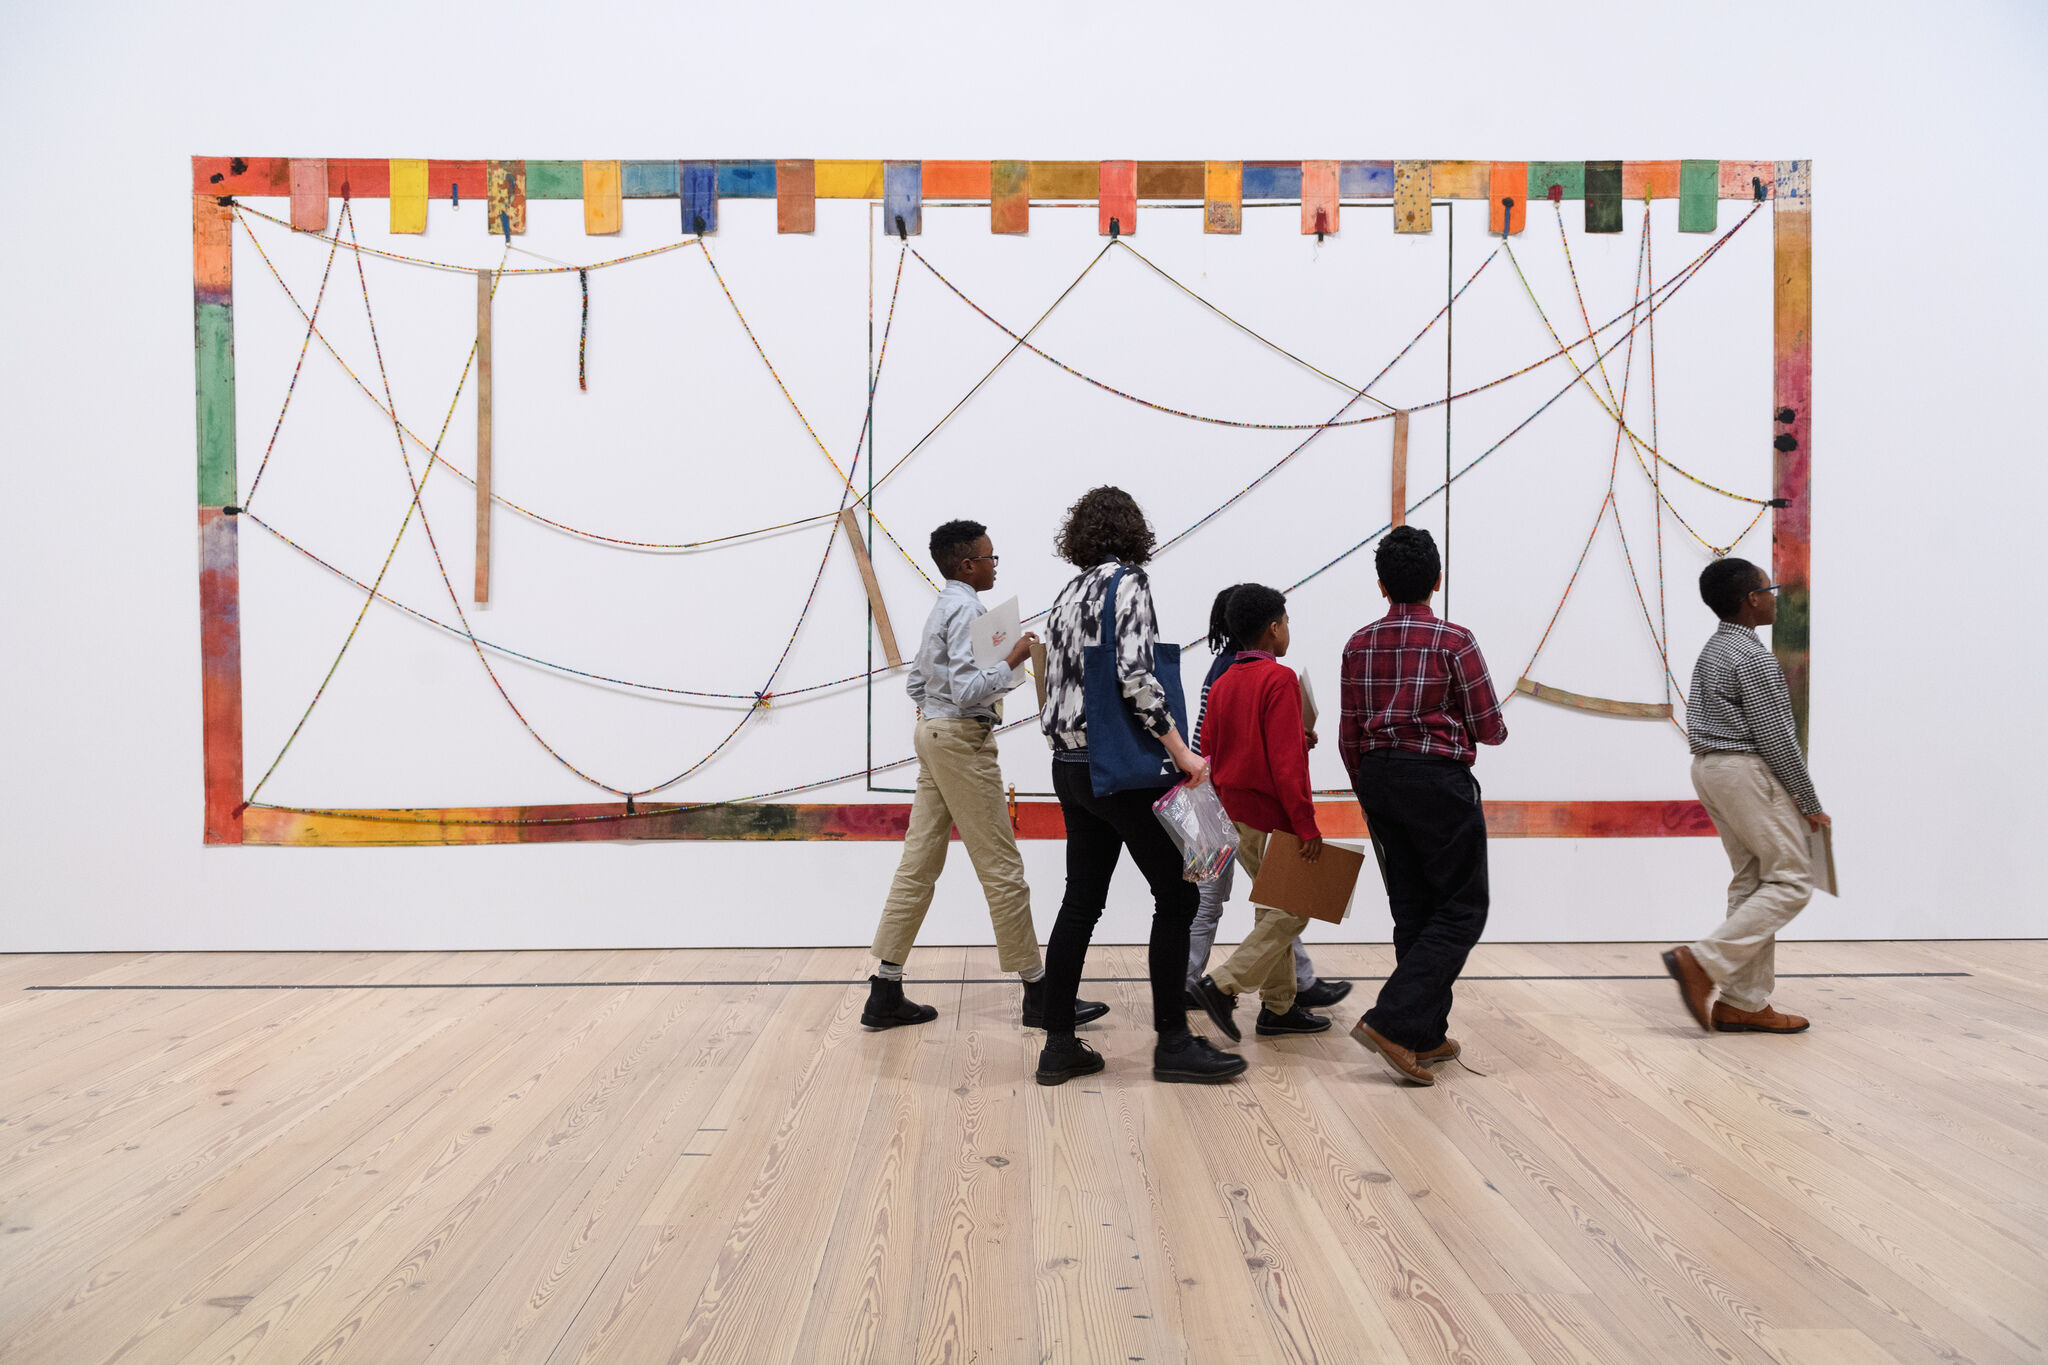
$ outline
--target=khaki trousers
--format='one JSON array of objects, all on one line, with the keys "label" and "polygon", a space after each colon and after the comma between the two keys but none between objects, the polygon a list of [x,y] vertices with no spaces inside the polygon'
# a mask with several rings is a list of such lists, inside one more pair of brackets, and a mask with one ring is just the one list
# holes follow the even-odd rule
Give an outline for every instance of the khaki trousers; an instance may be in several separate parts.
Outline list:
[{"label": "khaki trousers", "polygon": [[915,727],[914,746],[921,765],[901,860],[877,929],[872,951],[882,961],[903,964],[912,948],[946,861],[951,830],[957,827],[986,895],[1003,972],[1020,972],[1039,967],[1042,961],[1031,913],[1029,890],[1014,836],[997,756],[997,742],[990,723],[969,719],[921,719]]},{"label": "khaki trousers", "polygon": [[[1307,925],[1308,919],[1255,903],[1254,928],[1224,964],[1210,975],[1219,989],[1233,995],[1256,989],[1264,1009],[1283,1015],[1293,1007],[1297,988],[1292,952],[1294,944]],[[1240,837],[1239,861],[1256,882],[1268,835],[1239,822],[1236,827]]]},{"label": "khaki trousers", "polygon": [[1719,832],[1734,872],[1728,893],[1726,921],[1712,933],[1690,946],[1694,955],[1731,1007],[1745,1011],[1761,1010],[1767,1005],[1774,986],[1775,936],[1810,900],[1812,889],[1807,821],[1763,758],[1746,752],[1696,755],[1691,768],[1694,788]]}]

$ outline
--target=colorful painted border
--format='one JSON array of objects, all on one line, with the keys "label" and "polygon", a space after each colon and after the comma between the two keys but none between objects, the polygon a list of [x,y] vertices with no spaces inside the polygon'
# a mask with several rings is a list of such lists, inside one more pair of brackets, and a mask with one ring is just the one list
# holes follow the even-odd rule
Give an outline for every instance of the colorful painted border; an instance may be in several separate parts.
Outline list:
[{"label": "colorful painted border", "polygon": [[[203,734],[204,841],[209,844],[348,846],[610,841],[623,839],[892,840],[904,836],[908,805],[737,804],[633,814],[616,804],[419,810],[392,808],[308,813],[244,806],[238,557],[231,196],[292,198],[292,158],[193,157],[194,328]],[[1773,522],[1773,576],[1784,587],[1773,643],[1790,685],[1802,743],[1808,731],[1811,621],[1811,162],[1681,163],[1716,167],[1720,198],[1770,197],[1774,213],[1774,495],[1783,501]],[[1697,801],[1486,802],[1490,835],[1499,838],[1705,837],[1715,831]],[[1106,182],[1121,200],[1134,180],[1137,199],[1203,199],[1203,162],[1021,163],[1026,201],[1041,177],[1049,197],[1095,199]],[[620,164],[633,197],[745,197],[774,197],[777,162],[678,162],[674,178],[656,170],[672,163],[627,161]],[[919,166],[923,193],[997,204],[988,162],[890,163]],[[331,193],[388,199],[391,160],[333,159],[322,163]],[[486,166],[506,162],[427,160],[429,194],[488,196]],[[525,162],[529,197],[579,198],[583,162]],[[844,189],[884,194],[881,162],[805,162],[826,169],[821,195]],[[1668,162],[1622,162],[1623,185],[1649,199],[1682,197]],[[1340,193],[1390,198],[1389,162],[1337,162]],[[1014,817],[1021,838],[1064,838],[1057,804],[1018,802]],[[1299,189],[1298,162],[1250,162],[1240,191]],[[1492,179],[1496,162],[1426,162],[1471,195]],[[1331,837],[1362,837],[1367,831],[1355,804],[1318,803]],[[1108,180],[1091,171],[1100,164],[1119,168]],[[1554,168],[1585,163],[1529,163]]]},{"label": "colorful painted border", "polygon": [[[900,841],[906,833],[911,807],[906,804],[742,804],[627,813],[623,803],[554,806],[399,810],[361,809],[307,813],[257,806],[245,814],[243,842],[254,845],[312,847],[400,846],[579,842],[732,840],[755,841]],[[1486,801],[1489,835],[1494,838],[1711,837],[1717,832],[1698,801]],[[1056,801],[1018,801],[1012,808],[1012,824],[1020,840],[1057,840],[1066,837],[1063,817]],[[1369,834],[1364,816],[1355,801],[1317,802],[1318,825],[1330,838],[1363,839]]]}]

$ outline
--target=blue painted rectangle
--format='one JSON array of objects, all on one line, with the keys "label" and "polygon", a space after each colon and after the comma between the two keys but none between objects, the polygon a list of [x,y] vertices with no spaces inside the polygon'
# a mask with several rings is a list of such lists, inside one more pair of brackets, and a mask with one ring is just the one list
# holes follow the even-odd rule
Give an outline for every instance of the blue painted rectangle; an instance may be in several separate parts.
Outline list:
[{"label": "blue painted rectangle", "polygon": [[686,232],[713,232],[717,229],[718,164],[710,161],[686,161],[679,163],[682,229]]},{"label": "blue painted rectangle", "polygon": [[887,232],[895,232],[898,217],[902,218],[905,232],[912,235],[921,234],[921,199],[922,161],[884,161],[883,227]]},{"label": "blue painted rectangle", "polygon": [[1339,197],[1352,198],[1392,198],[1394,191],[1394,165],[1392,161],[1346,161],[1339,164]]},{"label": "blue painted rectangle", "polygon": [[629,161],[622,162],[622,198],[661,198],[676,197],[679,192],[678,162],[672,161]]},{"label": "blue painted rectangle", "polygon": [[719,197],[746,198],[775,198],[777,194],[776,162],[769,161],[718,161],[717,166],[717,186]]},{"label": "blue painted rectangle", "polygon": [[1301,171],[1299,162],[1252,162],[1243,162],[1241,199],[1298,200],[1301,192]]}]

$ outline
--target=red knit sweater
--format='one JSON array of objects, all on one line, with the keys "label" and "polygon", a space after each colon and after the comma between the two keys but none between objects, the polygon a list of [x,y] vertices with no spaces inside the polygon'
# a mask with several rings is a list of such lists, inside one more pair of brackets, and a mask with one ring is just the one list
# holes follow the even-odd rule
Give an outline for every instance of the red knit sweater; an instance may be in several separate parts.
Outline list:
[{"label": "red knit sweater", "polygon": [[1300,685],[1294,672],[1263,651],[1248,651],[1212,685],[1201,733],[1201,752],[1211,762],[1211,777],[1227,813],[1235,821],[1266,832],[1287,829],[1304,841],[1321,837],[1315,819]]}]

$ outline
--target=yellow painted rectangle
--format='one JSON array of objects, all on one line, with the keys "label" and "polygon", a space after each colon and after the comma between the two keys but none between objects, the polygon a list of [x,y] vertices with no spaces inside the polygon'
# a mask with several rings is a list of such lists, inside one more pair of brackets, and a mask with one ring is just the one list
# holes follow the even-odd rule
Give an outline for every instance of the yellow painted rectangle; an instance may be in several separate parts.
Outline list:
[{"label": "yellow painted rectangle", "polygon": [[582,194],[586,235],[618,234],[622,227],[622,190],[621,163],[616,160],[583,162]]},{"label": "yellow painted rectangle", "polygon": [[429,168],[427,159],[390,159],[389,164],[389,231],[394,234],[422,234],[426,231],[429,188]]},{"label": "yellow painted rectangle", "polygon": [[1235,234],[1241,232],[1242,163],[1238,161],[1210,161],[1205,163],[1204,182],[1205,211],[1203,229],[1207,234]]},{"label": "yellow painted rectangle", "polygon": [[1432,165],[1432,192],[1435,197],[1458,199],[1484,199],[1489,197],[1491,163],[1486,161],[1434,161]]},{"label": "yellow painted rectangle", "polygon": [[883,162],[879,160],[815,160],[814,165],[814,198],[857,199],[881,199],[884,194],[884,175]]},{"label": "yellow painted rectangle", "polygon": [[1099,194],[1100,180],[1100,162],[1034,161],[1030,163],[1030,190],[1032,198],[1040,200],[1096,200]]}]

